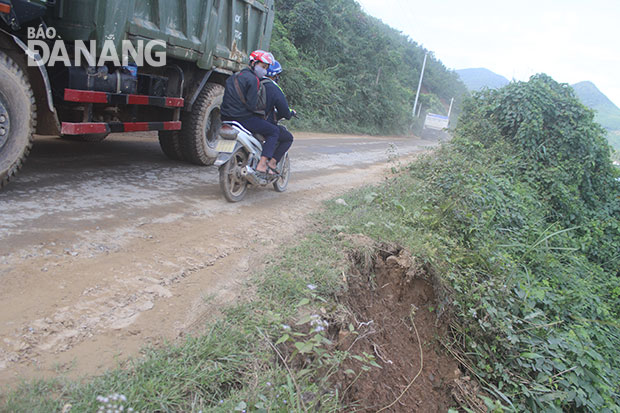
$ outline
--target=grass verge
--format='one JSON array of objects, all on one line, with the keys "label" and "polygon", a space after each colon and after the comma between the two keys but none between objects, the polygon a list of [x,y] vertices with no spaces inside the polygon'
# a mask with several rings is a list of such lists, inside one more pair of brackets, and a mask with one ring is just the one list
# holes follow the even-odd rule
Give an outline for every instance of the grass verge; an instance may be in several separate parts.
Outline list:
[{"label": "grass verge", "polygon": [[[166,411],[196,412],[201,411],[283,411],[308,409],[318,404],[327,409],[334,405],[334,398],[305,373],[294,372],[280,362],[272,344],[287,334],[293,336],[291,321],[299,321],[301,314],[313,316],[316,303],[327,301],[321,297],[333,296],[341,287],[337,281],[341,273],[340,264],[343,260],[330,235],[315,233],[277,257],[264,273],[254,278],[249,288],[257,291],[255,299],[226,308],[221,319],[209,324],[201,336],[188,338],[180,344],[167,344],[162,347],[145,349],[142,357],[128,361],[125,365],[96,378],[82,381],[72,381],[61,379],[24,383],[15,390],[4,395],[0,410],[10,412],[43,412],[60,411],[83,412],[106,411],[110,408],[145,412]],[[306,332],[295,332],[293,344],[311,342],[308,353],[313,352],[314,344],[319,346],[325,338],[326,332],[316,337],[308,327]],[[312,317],[299,326],[315,324]]]}]

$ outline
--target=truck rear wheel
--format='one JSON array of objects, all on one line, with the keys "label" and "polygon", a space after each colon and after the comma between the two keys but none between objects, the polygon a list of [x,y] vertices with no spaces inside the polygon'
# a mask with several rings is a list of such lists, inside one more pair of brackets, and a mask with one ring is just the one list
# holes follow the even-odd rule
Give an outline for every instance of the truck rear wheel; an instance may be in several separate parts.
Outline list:
[{"label": "truck rear wheel", "polygon": [[193,106],[192,110],[183,120],[183,129],[181,133],[181,145],[184,159],[192,163],[199,165],[212,165],[218,154],[215,148],[218,131],[221,125],[220,110],[224,92],[224,87],[218,84],[212,83],[208,83],[200,93]]},{"label": "truck rear wheel", "polygon": [[158,135],[159,139],[160,146],[162,150],[167,157],[172,160],[184,160],[183,154],[181,146],[181,139],[179,131],[159,131]]},{"label": "truck rear wheel", "polygon": [[0,50],[0,187],[4,186],[20,169],[32,146],[34,132],[36,125],[36,106],[32,88],[25,74],[12,59]]}]

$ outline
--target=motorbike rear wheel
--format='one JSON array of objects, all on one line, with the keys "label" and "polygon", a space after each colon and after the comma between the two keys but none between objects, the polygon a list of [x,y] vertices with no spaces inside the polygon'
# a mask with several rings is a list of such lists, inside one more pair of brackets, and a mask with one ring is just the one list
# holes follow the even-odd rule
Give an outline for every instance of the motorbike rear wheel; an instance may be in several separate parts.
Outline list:
[{"label": "motorbike rear wheel", "polygon": [[248,163],[248,155],[243,148],[239,148],[234,152],[229,160],[219,168],[219,175],[220,187],[226,199],[230,202],[238,202],[242,200],[247,192],[248,182],[246,178],[242,175],[242,171]]},{"label": "motorbike rear wheel", "polygon": [[282,168],[278,180],[273,183],[274,190],[277,192],[283,192],[287,189],[290,177],[290,160],[287,152],[282,160],[281,159],[282,164]]}]

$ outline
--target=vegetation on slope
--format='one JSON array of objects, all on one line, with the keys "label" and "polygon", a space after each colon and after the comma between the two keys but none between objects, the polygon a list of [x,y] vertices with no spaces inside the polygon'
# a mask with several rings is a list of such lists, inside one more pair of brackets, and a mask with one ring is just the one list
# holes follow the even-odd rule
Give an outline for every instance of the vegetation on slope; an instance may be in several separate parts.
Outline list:
[{"label": "vegetation on slope", "polygon": [[608,139],[610,143],[611,146],[615,149],[615,153],[612,154],[612,159],[617,162],[620,163],[620,130],[616,130],[614,131],[609,131],[608,135]]},{"label": "vegetation on slope", "polygon": [[[490,324],[480,323],[480,333],[489,339],[488,345],[487,361],[497,361],[502,368],[486,372],[533,409],[556,407],[600,411],[605,407],[619,409],[620,357],[620,273],[620,184],[610,160],[610,150],[603,130],[593,122],[593,112],[581,105],[570,88],[555,82],[545,75],[538,75],[529,81],[512,84],[502,90],[478,95],[465,110],[457,151],[464,155],[477,147],[501,154],[493,163],[499,174],[495,183],[482,178],[476,185],[488,195],[495,195],[470,212],[482,219],[483,230],[479,232],[475,221],[463,228],[466,242],[478,251],[488,250],[486,264],[497,277],[488,278],[484,267],[469,268],[474,278],[481,282],[494,281],[496,288],[484,287],[477,305]],[[463,310],[470,311],[476,300],[470,300]],[[467,216],[458,219],[463,225],[468,222]]]},{"label": "vegetation on slope", "polygon": [[501,90],[481,92],[465,105],[456,138],[436,154],[409,166],[407,174],[385,186],[346,200],[350,207],[340,212],[336,221],[353,233],[361,232],[378,239],[390,239],[403,243],[410,251],[437,270],[452,293],[452,307],[459,321],[454,326],[454,340],[448,345],[508,411],[620,411],[620,278],[620,217],[618,172],[612,166],[603,130],[593,122],[593,113],[578,102],[569,86],[559,84],[543,74],[524,82],[513,83]]},{"label": "vegetation on slope", "polygon": [[[374,134],[395,134],[407,132],[412,124],[412,109],[423,60],[426,50],[404,35],[365,13],[355,0],[276,0],[276,20],[270,49],[284,67],[282,85],[292,106],[302,114],[302,121],[296,121],[296,127],[327,131],[355,132]],[[420,100],[422,107],[422,119],[426,110],[446,115],[451,98],[456,98],[455,114],[467,90],[455,72],[447,70],[439,60],[429,53]]]}]

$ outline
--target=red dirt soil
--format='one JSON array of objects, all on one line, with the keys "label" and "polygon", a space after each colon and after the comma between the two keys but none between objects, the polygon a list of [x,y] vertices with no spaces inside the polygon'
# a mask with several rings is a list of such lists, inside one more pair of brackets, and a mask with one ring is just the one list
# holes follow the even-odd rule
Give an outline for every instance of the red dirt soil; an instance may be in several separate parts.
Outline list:
[{"label": "red dirt soil", "polygon": [[477,399],[478,386],[467,377],[463,377],[457,361],[446,352],[439,341],[448,336],[449,328],[448,315],[438,315],[439,307],[433,281],[426,270],[405,250],[394,246],[383,245],[370,249],[368,240],[362,241],[366,246],[351,253],[352,273],[347,279],[349,290],[342,299],[353,312],[358,334],[349,333],[344,328],[339,332],[338,349],[360,355],[367,354],[374,356],[381,369],[375,367],[361,375],[355,380],[362,366],[355,360],[347,361],[341,371],[348,369],[354,370],[355,374],[341,374],[337,379],[340,395],[349,411],[376,412],[446,412],[451,408],[458,409],[464,398],[477,401],[475,411],[485,411],[484,404]]}]

